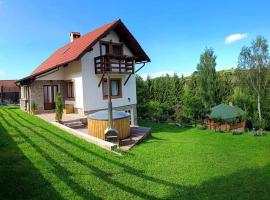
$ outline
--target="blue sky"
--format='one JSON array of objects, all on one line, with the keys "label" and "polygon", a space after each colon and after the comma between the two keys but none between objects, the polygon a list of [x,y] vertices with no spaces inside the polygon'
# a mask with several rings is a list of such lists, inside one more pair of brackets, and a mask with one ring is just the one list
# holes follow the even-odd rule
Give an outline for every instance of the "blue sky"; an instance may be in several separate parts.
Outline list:
[{"label": "blue sky", "polygon": [[[130,1],[100,1],[93,0],[89,1],[63,1],[57,0],[51,1],[21,0],[0,0],[0,79],[18,79],[29,74],[54,51],[58,48],[69,42],[69,32],[78,31],[83,34],[95,28],[119,18],[123,21],[140,43],[152,60],[140,73],[156,75],[166,72],[176,72],[180,74],[191,74],[196,68],[200,54],[206,47],[213,47],[217,56],[217,70],[237,66],[237,58],[242,46],[247,45],[258,35],[263,35],[270,41],[270,1],[264,0],[249,1],[245,0],[233,0],[219,1],[215,0],[193,1],[148,1],[144,0]],[[231,43],[226,44],[225,39],[232,34],[239,34],[231,36]]]}]

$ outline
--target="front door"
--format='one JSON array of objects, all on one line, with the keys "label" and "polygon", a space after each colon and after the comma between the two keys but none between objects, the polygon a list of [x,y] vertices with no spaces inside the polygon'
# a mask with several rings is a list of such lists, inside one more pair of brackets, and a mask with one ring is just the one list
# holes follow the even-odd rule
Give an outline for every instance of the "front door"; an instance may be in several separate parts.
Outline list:
[{"label": "front door", "polygon": [[51,110],[55,109],[55,103],[56,97],[58,90],[58,86],[56,85],[44,85],[43,92],[44,90],[44,110]]}]

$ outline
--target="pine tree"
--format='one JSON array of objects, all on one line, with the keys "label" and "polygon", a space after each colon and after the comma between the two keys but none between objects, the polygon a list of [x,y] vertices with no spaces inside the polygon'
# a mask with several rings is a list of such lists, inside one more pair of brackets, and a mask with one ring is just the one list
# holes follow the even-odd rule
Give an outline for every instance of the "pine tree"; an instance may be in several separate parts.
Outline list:
[{"label": "pine tree", "polygon": [[198,94],[201,99],[203,103],[205,108],[208,110],[213,106],[216,104],[216,83],[217,79],[215,67],[216,67],[216,56],[214,55],[214,51],[211,49],[207,49],[201,54],[200,58],[200,62],[197,66],[197,76]]}]

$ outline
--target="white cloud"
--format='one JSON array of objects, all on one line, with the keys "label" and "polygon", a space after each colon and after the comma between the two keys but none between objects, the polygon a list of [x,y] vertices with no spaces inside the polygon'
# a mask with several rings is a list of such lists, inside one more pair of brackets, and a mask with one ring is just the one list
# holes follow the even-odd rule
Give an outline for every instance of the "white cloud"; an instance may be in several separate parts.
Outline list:
[{"label": "white cloud", "polygon": [[151,79],[152,78],[155,78],[165,76],[168,74],[168,75],[172,76],[176,73],[179,76],[188,76],[192,74],[192,72],[182,72],[166,71],[161,71],[157,72],[145,73],[139,74],[145,81],[149,75]]},{"label": "white cloud", "polygon": [[230,44],[237,41],[242,40],[248,37],[248,34],[246,33],[235,33],[237,34],[232,34],[226,37],[225,40],[225,44]]}]

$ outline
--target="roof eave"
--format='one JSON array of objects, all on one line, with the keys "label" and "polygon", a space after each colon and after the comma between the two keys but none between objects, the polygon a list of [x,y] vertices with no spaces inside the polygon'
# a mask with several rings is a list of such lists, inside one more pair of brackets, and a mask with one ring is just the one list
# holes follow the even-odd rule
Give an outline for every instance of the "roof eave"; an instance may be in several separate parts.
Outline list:
[{"label": "roof eave", "polygon": [[138,57],[137,56],[137,60],[135,59],[136,62],[151,62],[150,58],[148,56],[144,51],[138,42],[130,32],[120,19],[118,19],[103,33],[92,42],[88,47],[77,56],[73,59],[61,64],[54,66],[49,69],[36,73],[34,73],[24,78],[18,80],[15,84],[20,83],[23,81],[28,81],[26,80],[34,79],[38,76],[51,71],[57,68],[70,63],[81,58],[86,53],[91,50],[92,47],[100,40],[108,34],[108,32],[112,30],[118,25],[125,29],[125,30],[136,44],[138,46],[140,53],[141,51],[142,56]]}]

